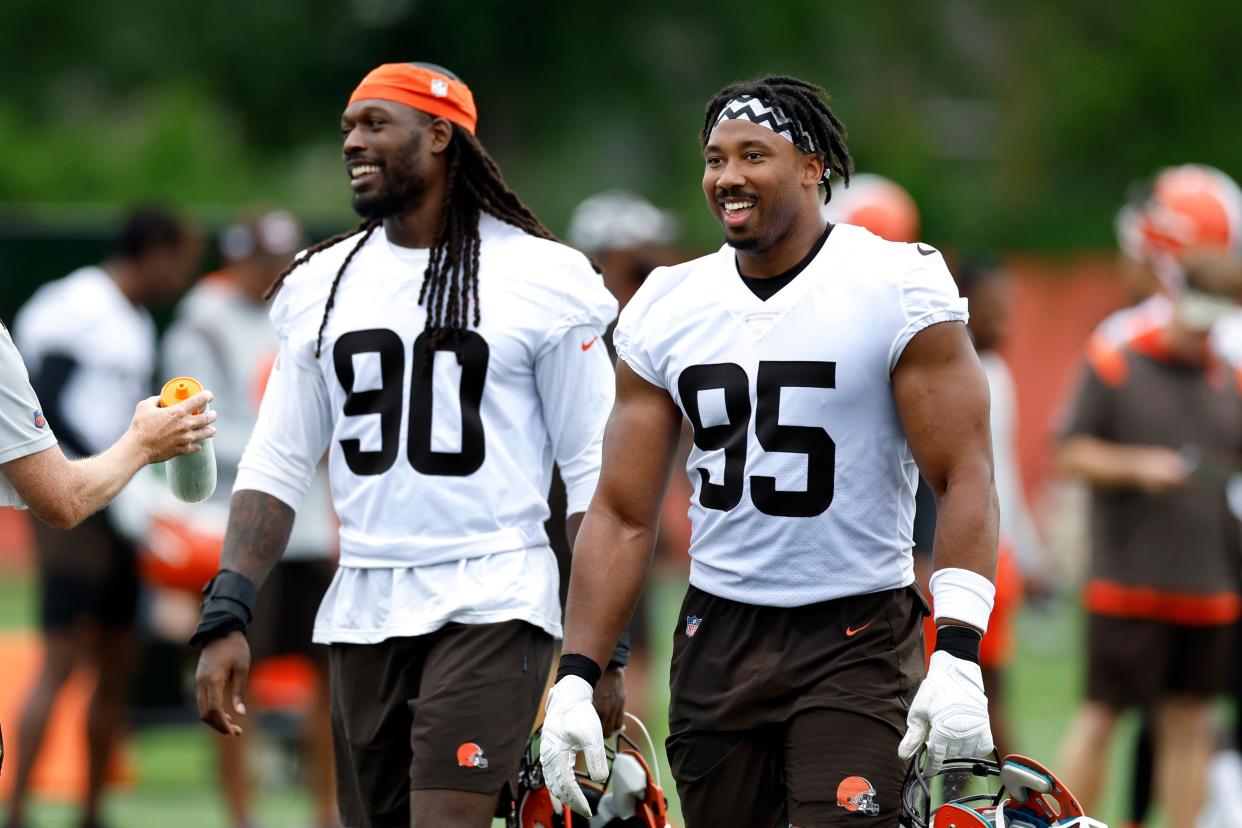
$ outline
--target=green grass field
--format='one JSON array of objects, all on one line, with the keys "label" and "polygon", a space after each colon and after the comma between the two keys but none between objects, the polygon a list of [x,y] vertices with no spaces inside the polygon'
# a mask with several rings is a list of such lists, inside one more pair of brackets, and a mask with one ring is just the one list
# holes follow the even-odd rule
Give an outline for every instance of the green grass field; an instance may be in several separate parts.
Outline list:
[{"label": "green grass field", "polygon": [[[132,789],[111,794],[106,810],[112,825],[134,828],[229,828],[215,785],[214,757],[203,727],[196,725],[148,727],[134,733],[132,748],[139,780]],[[1054,764],[1062,735],[1081,691],[1079,615],[1070,601],[1063,601],[1042,612],[1024,609],[1019,619],[1020,653],[1010,675],[1010,710],[1020,751]],[[311,813],[305,797],[271,744],[259,760],[260,817],[265,828],[308,828]],[[1134,723],[1128,721],[1118,734],[1107,801],[1097,817],[1116,827],[1122,822],[1122,795]],[[26,579],[0,579],[0,628],[27,626],[34,617],[34,596]],[[653,583],[653,630],[665,631],[673,629],[685,582],[666,580]],[[654,645],[651,695],[661,710],[666,693],[670,639],[660,632],[652,636]],[[32,813],[32,828],[74,828],[76,809],[64,803],[38,802]],[[664,720],[648,721],[658,745],[666,734]],[[665,764],[663,782],[673,801],[673,814],[677,818],[676,793]],[[1148,828],[1161,828],[1159,821]]]}]

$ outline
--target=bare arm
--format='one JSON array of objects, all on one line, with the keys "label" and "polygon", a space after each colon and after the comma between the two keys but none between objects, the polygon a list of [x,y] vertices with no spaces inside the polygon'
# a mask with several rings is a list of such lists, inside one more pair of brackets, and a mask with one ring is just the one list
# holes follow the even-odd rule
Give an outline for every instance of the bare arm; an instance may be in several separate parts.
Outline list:
[{"label": "bare arm", "polygon": [[68,460],[57,446],[0,465],[0,470],[37,517],[54,528],[67,530],[110,503],[142,467],[175,456],[199,451],[198,442],[214,435],[216,414],[213,410],[194,414],[211,400],[211,392],[204,392],[175,406],[160,409],[153,398],[139,402],[129,428],[116,443],[99,455],[74,461]]},{"label": "bare arm", "polygon": [[915,335],[906,347],[891,377],[898,411],[914,458],[936,497],[937,521],[934,545],[934,569],[953,567],[971,570],[991,580],[995,577],[999,513],[994,483],[989,420],[989,398],[987,381],[963,325],[959,323],[934,324]]},{"label": "bare arm", "polygon": [[1086,434],[1072,434],[1062,441],[1058,450],[1058,463],[1062,472],[1081,478],[1091,485],[1102,488],[1140,488],[1156,494],[1174,488],[1186,482],[1189,471],[1183,458],[1175,451],[1167,447],[1119,444]]},{"label": "bare arm", "polygon": [[293,508],[272,495],[255,490],[239,490],[231,498],[229,516],[221,556],[221,568],[240,573],[248,578],[259,588],[285,552],[295,517]]},{"label": "bare arm", "polygon": [[679,434],[681,414],[666,392],[642,379],[623,362],[617,365],[616,400],[605,432],[602,473],[575,544],[566,616],[564,652],[586,655],[600,665],[605,665],[637,602],[650,566],[660,511]]}]

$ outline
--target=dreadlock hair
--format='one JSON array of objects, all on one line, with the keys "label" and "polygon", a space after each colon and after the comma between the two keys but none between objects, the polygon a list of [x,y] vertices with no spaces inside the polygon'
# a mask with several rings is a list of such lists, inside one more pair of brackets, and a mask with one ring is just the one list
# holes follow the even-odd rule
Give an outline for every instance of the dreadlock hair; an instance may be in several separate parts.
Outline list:
[{"label": "dreadlock hair", "polygon": [[[538,238],[560,241],[507,186],[496,163],[473,135],[454,123],[453,137],[445,151],[447,180],[435,236],[419,297],[427,312],[425,328],[430,352],[450,335],[455,339],[471,325],[478,326],[481,322],[478,277],[481,243],[478,226],[481,211],[485,212]],[[341,265],[331,285],[316,343],[316,358],[320,355],[324,333],[340,282],[355,255],[383,222],[379,219],[368,219],[353,229],[320,242],[295,259],[274,281],[265,294],[267,299],[276,293],[288,275],[318,253],[357,234],[361,236]]]},{"label": "dreadlock hair", "polygon": [[[754,80],[730,84],[719,91],[708,103],[700,139],[701,148],[705,147],[722,109],[734,98],[745,95],[756,97],[769,106],[775,105],[797,121],[814,142],[813,153],[822,159],[829,170],[839,176],[847,187],[854,164],[845,143],[846,129],[826,103],[828,94],[822,87],[790,76],[778,75],[767,75]],[[831,199],[831,186],[825,179],[825,204]]]}]

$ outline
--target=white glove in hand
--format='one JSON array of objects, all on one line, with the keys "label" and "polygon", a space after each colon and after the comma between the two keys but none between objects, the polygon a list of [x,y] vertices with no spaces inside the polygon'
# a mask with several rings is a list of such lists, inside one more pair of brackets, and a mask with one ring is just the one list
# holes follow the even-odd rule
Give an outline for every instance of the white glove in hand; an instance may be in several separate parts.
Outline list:
[{"label": "white glove in hand", "polygon": [[985,756],[994,750],[980,666],[973,662],[958,658],[944,651],[937,651],[932,654],[927,675],[914,698],[907,716],[908,730],[898,749],[899,757],[907,761],[915,755],[926,740],[928,752],[925,775],[935,774],[946,759]]},{"label": "white glove in hand", "polygon": [[570,675],[561,679],[549,691],[546,716],[542,728],[540,756],[545,780],[551,794],[580,815],[591,817],[590,807],[576,780],[574,772],[576,753],[580,751],[584,754],[589,775],[597,784],[606,781],[608,773],[601,722],[593,704],[593,688],[582,678]]}]

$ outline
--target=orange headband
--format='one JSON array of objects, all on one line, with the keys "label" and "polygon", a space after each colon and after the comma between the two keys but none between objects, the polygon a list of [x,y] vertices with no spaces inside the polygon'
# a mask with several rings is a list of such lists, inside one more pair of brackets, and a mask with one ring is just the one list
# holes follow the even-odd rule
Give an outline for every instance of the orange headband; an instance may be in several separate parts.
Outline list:
[{"label": "orange headband", "polygon": [[442,117],[474,134],[477,121],[477,112],[471,91],[463,82],[422,66],[405,63],[390,63],[379,66],[368,74],[350,96],[349,105],[364,99],[379,99],[400,103],[434,116]]}]

